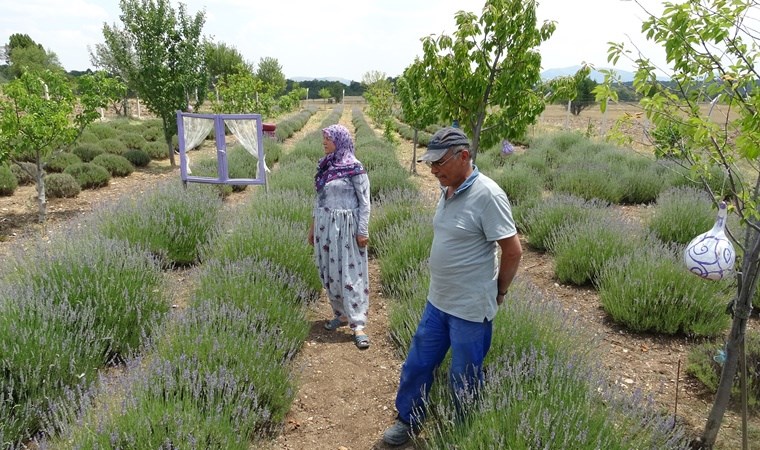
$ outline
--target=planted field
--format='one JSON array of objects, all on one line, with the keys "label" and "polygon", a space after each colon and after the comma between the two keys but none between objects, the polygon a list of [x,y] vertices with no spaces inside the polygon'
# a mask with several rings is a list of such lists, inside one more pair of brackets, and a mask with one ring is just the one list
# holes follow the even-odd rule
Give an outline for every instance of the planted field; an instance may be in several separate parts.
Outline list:
[{"label": "planted field", "polygon": [[[239,433],[247,434],[259,447],[284,448],[377,448],[381,430],[393,421],[393,397],[402,353],[425,293],[429,207],[435,203],[436,183],[422,166],[415,178],[398,174],[394,161],[404,170],[410,164],[411,147],[406,141],[394,148],[375,140],[360,114],[343,111],[331,119],[357,130],[358,157],[373,168],[376,206],[371,227],[374,256],[370,352],[358,353],[347,334],[326,332],[320,328],[329,311],[310,277],[310,250],[305,243],[313,170],[320,146],[307,135],[323,126],[329,111],[321,111],[309,119],[303,131],[284,143],[283,154],[271,178],[271,195],[264,196],[261,189],[229,194],[220,210],[221,237],[211,237],[212,246],[199,246],[198,267],[164,272],[170,280],[159,289],[167,298],[163,305],[175,305],[154,341],[145,348],[141,365],[130,359],[110,381],[134,390],[126,411],[107,405],[84,414],[85,419],[109,431],[100,442],[105,445],[128,430],[145,430],[146,423],[159,423],[166,414],[185,423],[197,414],[207,418],[207,443],[228,448],[248,446],[248,441],[217,441],[218,436],[237,439]],[[558,256],[574,239],[546,238],[547,252],[537,248],[535,228],[521,231],[526,252],[509,305],[500,315],[491,364],[494,380],[490,400],[472,412],[481,419],[469,428],[450,428],[445,419],[452,412],[441,406],[438,418],[414,447],[444,448],[455,443],[462,448],[488,448],[492,443],[539,442],[557,435],[554,448],[595,448],[583,444],[577,432],[608,444],[603,448],[679,448],[680,438],[654,426],[673,416],[678,391],[678,423],[689,433],[701,430],[710,400],[709,392],[684,370],[689,353],[705,333],[635,331],[606,312],[599,290],[584,280],[573,281],[578,268],[571,266],[558,274]],[[156,164],[146,172],[138,171],[100,191],[84,191],[79,197],[55,203],[48,231],[72,227],[109,208],[101,199],[118,206],[124,194],[151,196],[159,178],[178,178],[176,170]],[[536,140],[534,147],[507,161],[483,157],[481,169],[509,189],[526,186],[509,178],[525,165],[528,181],[542,171],[527,157],[542,144]],[[659,210],[651,200],[646,207],[633,202],[600,208],[615,215],[595,220],[606,225],[623,216],[643,228]],[[30,221],[15,220],[1,247],[4,257],[24,248],[42,232]],[[533,201],[535,189],[510,191],[517,214],[540,225],[551,221]],[[721,432],[720,448],[736,448],[739,416],[732,409]],[[292,335],[281,343],[267,343],[263,339],[274,334],[266,327],[292,321]],[[232,390],[232,380],[259,386],[256,376],[273,380],[274,390]],[[553,186],[573,190],[572,175],[549,167]],[[185,446],[189,429],[167,425],[174,445]],[[635,390],[655,396],[655,410],[635,401]],[[0,197],[0,208],[24,208],[24,200]],[[75,427],[66,431],[79,443],[96,438]],[[541,374],[527,379],[508,369],[520,366]],[[155,448],[165,441],[150,442],[158,433],[132,433]],[[174,402],[156,387],[168,384],[178,388]],[[195,375],[195,368],[214,373],[216,385]],[[533,399],[538,391],[545,402],[504,404],[518,398]],[[218,393],[220,415],[209,415],[207,410]],[[95,396],[99,403],[120,391],[104,389]],[[565,362],[602,371],[572,371]],[[606,393],[600,398],[587,388],[592,382]],[[256,417],[244,426],[228,418]],[[595,149],[610,152],[607,158],[622,167],[612,149]],[[255,370],[257,356],[271,372]],[[548,413],[559,427],[542,426]],[[599,275],[593,263],[585,274],[592,279]],[[238,401],[254,398],[267,408],[254,409],[252,402]],[[546,152],[561,143],[546,139]],[[437,405],[444,405],[445,392],[437,392]],[[551,433],[564,426],[577,434]],[[283,274],[288,280],[266,277],[267,273]],[[52,441],[55,448],[69,448],[61,441]],[[266,306],[275,297],[279,310]],[[633,407],[640,415],[621,415]],[[186,374],[177,379],[166,376],[172,372]],[[223,363],[224,375],[211,364]],[[756,414],[752,419],[754,434],[758,431]],[[692,325],[693,319],[670,315]],[[291,309],[292,301],[308,307]],[[191,348],[182,346],[187,341],[198,343]],[[567,213],[554,220],[564,224]],[[34,203],[26,205],[34,218]],[[288,257],[274,263],[277,254]],[[514,429],[514,435],[497,431]]]}]

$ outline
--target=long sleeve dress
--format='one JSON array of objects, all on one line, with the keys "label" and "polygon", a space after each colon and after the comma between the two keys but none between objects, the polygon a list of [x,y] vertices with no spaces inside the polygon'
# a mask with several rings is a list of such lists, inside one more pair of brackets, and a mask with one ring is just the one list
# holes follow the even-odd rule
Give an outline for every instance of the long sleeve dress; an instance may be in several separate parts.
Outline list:
[{"label": "long sleeve dress", "polygon": [[357,331],[364,329],[367,319],[369,304],[368,260],[366,247],[358,247],[356,240],[357,235],[368,236],[368,225],[370,214],[370,191],[369,178],[365,172],[348,178],[339,178],[328,182],[317,194],[314,206],[314,243],[316,263],[322,283],[326,290],[333,310],[336,317],[347,317],[352,330]]}]

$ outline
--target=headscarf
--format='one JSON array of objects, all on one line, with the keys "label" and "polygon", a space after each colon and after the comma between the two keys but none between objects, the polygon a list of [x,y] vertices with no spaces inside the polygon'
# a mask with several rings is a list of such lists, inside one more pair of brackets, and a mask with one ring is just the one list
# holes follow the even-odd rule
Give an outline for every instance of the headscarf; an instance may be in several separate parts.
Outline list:
[{"label": "headscarf", "polygon": [[321,191],[328,182],[340,178],[349,178],[366,172],[361,163],[355,156],[355,152],[353,142],[349,131],[342,125],[337,124],[326,127],[322,130],[324,135],[335,144],[336,148],[334,152],[326,155],[319,160],[315,177],[315,187],[317,191]]}]

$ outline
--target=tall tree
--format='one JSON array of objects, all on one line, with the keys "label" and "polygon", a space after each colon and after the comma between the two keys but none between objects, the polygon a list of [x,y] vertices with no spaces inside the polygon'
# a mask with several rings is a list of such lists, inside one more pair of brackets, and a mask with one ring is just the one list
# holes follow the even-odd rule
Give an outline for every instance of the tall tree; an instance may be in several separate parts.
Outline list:
[{"label": "tall tree", "polygon": [[[99,89],[82,96],[78,103],[64,74],[47,70],[43,72],[26,72],[3,87],[3,94],[0,98],[0,162],[7,160],[15,163],[22,159],[35,161],[37,167],[36,174],[36,182],[39,210],[39,221],[44,223],[46,216],[46,201],[44,180],[45,174],[43,163],[51,153],[72,143],[84,127],[98,117],[97,108],[103,105],[103,98],[98,94]],[[93,80],[91,86],[97,86],[97,81]]]},{"label": "tall tree", "polygon": [[413,156],[410,169],[412,173],[416,173],[416,151],[418,143],[418,131],[434,123],[439,113],[435,96],[425,90],[429,87],[425,80],[424,67],[419,59],[415,59],[415,62],[406,68],[401,76],[397,81],[397,94],[401,107],[404,122],[414,129],[413,144]]},{"label": "tall tree", "polygon": [[208,41],[204,45],[205,63],[211,88],[215,93],[216,100],[219,101],[219,93],[218,88],[221,83],[226,83],[229,76],[239,74],[243,71],[252,73],[253,69],[251,64],[247,63],[242,55],[237,49],[222,42],[217,43]]},{"label": "tall tree", "polygon": [[6,64],[10,65],[11,63],[10,57],[14,49],[21,48],[37,47],[40,50],[44,50],[41,44],[36,43],[28,34],[13,33],[9,38],[9,42],[4,47],[4,56]]},{"label": "tall tree", "polygon": [[262,82],[265,90],[274,98],[278,97],[282,93],[283,93],[287,83],[280,64],[276,58],[270,57],[263,57],[260,60],[256,74],[257,78]]},{"label": "tall tree", "polygon": [[[744,358],[744,344],[747,324],[760,272],[760,170],[756,164],[760,154],[760,117],[757,113],[760,90],[757,81],[760,77],[755,65],[760,55],[752,11],[756,4],[755,0],[695,0],[677,4],[666,2],[661,17],[650,15],[641,27],[647,38],[664,47],[667,63],[672,66],[671,82],[668,86],[657,79],[657,69],[647,57],[630,52],[623,44],[612,44],[608,59],[615,63],[623,56],[633,59],[637,67],[633,86],[643,98],[640,103],[650,121],[657,127],[674,131],[680,137],[672,142],[679,146],[673,159],[707,180],[710,167],[719,166],[728,177],[726,185],[734,211],[741,216],[746,227],[742,239],[734,239],[743,256],[736,272],[737,291],[729,306],[733,321],[725,343],[725,356],[718,388],[701,440],[702,448],[713,448],[728,404],[739,361]],[[721,104],[719,113],[699,107],[705,102]],[[705,181],[704,187],[717,201],[721,199],[721,193],[712,192]],[[745,428],[744,443],[746,448],[747,440]]]},{"label": "tall tree", "polygon": [[196,109],[205,99],[208,80],[205,65],[201,32],[205,21],[205,12],[198,12],[194,17],[188,16],[184,5],[180,3],[178,10],[174,9],[168,0],[120,0],[121,18],[127,37],[124,42],[132,42],[134,59],[129,59],[131,53],[127,52],[114,55],[119,66],[127,70],[130,85],[145,102],[148,108],[161,118],[171,166],[176,164],[171,142],[177,131],[176,110],[186,110],[196,92],[198,96],[194,105]]},{"label": "tall tree", "polygon": [[429,80],[439,93],[443,119],[457,120],[472,137],[472,151],[474,160],[480,147],[489,147],[502,140],[522,137],[530,124],[534,123],[544,108],[544,100],[535,88],[540,82],[541,57],[537,47],[554,33],[555,22],[546,22],[537,29],[536,0],[487,0],[479,17],[472,13],[460,11],[455,16],[458,29],[452,37],[447,35],[429,36],[423,39],[423,60]]},{"label": "tall tree", "polygon": [[9,65],[9,71],[12,77],[17,78],[27,71],[39,72],[45,70],[64,71],[55,53],[46,51],[42,45],[37,43],[30,37],[26,34],[14,34],[10,36],[8,44],[5,47],[5,54],[6,60]]},{"label": "tall tree", "polygon": [[105,41],[104,43],[95,45],[94,49],[89,47],[90,60],[93,66],[106,72],[127,86],[127,88],[121,101],[121,110],[125,116],[129,116],[128,99],[129,89],[133,89],[130,82],[130,73],[134,72],[136,63],[134,52],[134,46],[130,34],[116,24],[110,25],[104,23],[102,31]]}]

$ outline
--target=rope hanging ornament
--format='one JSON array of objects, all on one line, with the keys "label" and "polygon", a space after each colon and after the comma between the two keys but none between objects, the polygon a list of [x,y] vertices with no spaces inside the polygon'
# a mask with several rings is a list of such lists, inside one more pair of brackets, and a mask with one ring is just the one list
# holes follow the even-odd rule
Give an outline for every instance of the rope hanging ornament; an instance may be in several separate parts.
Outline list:
[{"label": "rope hanging ornament", "polygon": [[721,200],[716,221],[712,229],[695,237],[685,248],[683,258],[688,270],[696,275],[709,280],[723,280],[733,273],[736,253],[730,241],[724,232],[727,215],[727,204]]}]

